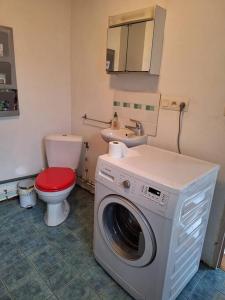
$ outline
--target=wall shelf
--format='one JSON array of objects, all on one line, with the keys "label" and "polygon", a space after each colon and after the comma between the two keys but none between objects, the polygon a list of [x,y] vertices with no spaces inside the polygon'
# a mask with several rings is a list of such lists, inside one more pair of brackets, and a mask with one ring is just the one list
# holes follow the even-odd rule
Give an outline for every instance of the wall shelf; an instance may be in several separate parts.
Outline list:
[{"label": "wall shelf", "polygon": [[19,110],[15,110],[13,111],[0,111],[0,117],[4,117],[17,116],[19,115]]},{"label": "wall shelf", "polygon": [[19,114],[18,98],[17,91],[16,73],[15,66],[14,48],[13,43],[13,31],[11,27],[0,26],[0,117],[18,116]]}]

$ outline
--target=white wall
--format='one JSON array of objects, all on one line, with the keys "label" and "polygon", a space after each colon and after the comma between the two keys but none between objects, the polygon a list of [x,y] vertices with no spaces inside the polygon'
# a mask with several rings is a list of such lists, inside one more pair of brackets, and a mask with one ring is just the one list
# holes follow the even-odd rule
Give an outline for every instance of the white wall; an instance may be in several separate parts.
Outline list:
[{"label": "white wall", "polygon": [[[185,154],[221,164],[221,169],[213,203],[203,255],[204,260],[214,263],[219,249],[216,249],[216,254],[213,250],[217,243],[223,215],[224,211],[225,187],[225,119],[224,115],[225,101],[225,90],[224,86],[225,78],[225,42],[222,38],[225,34],[224,18],[225,4],[224,0],[210,1],[178,1],[174,0],[169,2],[162,74],[160,82],[160,90],[166,94],[174,94],[188,96],[191,100],[189,111],[184,118],[182,136],[182,149]],[[161,147],[176,150],[175,143],[177,128],[177,117],[176,113],[161,111],[159,119],[158,136],[152,143]]]},{"label": "white wall", "polygon": [[[91,143],[88,157],[89,177],[93,180],[97,155],[105,152],[107,147],[100,137],[100,128],[84,125],[81,118],[82,114],[86,113],[92,117],[108,120],[112,117],[112,105],[113,91],[122,89],[148,91],[152,92],[159,91],[164,94],[180,96],[187,96],[191,99],[189,112],[185,114],[182,134],[181,147],[184,154],[219,163],[222,166],[215,194],[203,256],[206,262],[215,265],[215,255],[218,250],[216,244],[218,240],[224,206],[225,184],[225,119],[223,115],[225,103],[225,90],[224,86],[225,78],[225,33],[224,18],[225,4],[224,0],[213,1],[209,0],[180,0],[156,1],[167,6],[167,14],[163,61],[160,79],[143,74],[109,75],[105,74],[105,57],[107,16],[149,6],[155,2],[147,0],[129,0],[125,1],[119,0],[110,1],[94,0],[77,0],[73,2],[72,17],[72,131],[81,134]],[[178,123],[178,112],[161,111],[159,117],[158,136],[149,140],[151,144],[171,150],[176,150],[176,138]]]},{"label": "white wall", "polygon": [[56,132],[66,132],[70,131],[71,124],[70,103],[70,41],[71,37],[70,32],[70,0],[43,0],[39,1],[33,0],[0,0],[0,25],[13,27],[18,92],[20,111],[20,116],[11,118],[0,118],[0,181],[30,174],[37,173],[43,167],[42,140],[43,136],[49,133]]}]

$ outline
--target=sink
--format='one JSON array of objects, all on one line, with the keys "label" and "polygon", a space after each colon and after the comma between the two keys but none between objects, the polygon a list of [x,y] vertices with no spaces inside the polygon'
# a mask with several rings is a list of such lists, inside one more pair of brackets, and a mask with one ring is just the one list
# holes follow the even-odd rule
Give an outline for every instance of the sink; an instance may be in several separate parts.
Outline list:
[{"label": "sink", "polygon": [[102,130],[101,133],[102,138],[107,142],[114,141],[119,141],[125,143],[127,147],[132,147],[147,143],[147,135],[137,136],[135,134],[132,130],[124,128],[118,129],[107,128]]}]

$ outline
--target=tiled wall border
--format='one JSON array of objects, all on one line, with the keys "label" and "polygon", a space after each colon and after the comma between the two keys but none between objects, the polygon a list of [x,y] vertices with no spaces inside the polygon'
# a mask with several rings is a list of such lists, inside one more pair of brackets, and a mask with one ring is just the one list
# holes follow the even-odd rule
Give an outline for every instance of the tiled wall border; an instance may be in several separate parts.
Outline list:
[{"label": "tiled wall border", "polygon": [[148,111],[155,111],[155,106],[153,105],[149,105],[137,103],[132,103],[120,101],[113,101],[113,107],[129,108],[134,109],[140,109]]}]

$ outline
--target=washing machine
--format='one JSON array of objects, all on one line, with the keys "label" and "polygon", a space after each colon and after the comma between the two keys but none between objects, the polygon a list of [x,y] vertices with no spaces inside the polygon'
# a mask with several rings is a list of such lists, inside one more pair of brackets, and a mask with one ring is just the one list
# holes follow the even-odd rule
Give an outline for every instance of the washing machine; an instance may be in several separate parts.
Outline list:
[{"label": "washing machine", "polygon": [[174,300],[198,270],[209,213],[219,166],[214,164],[146,145],[141,145],[128,150],[126,156],[120,159],[114,158],[108,154],[99,157],[96,169],[96,184],[94,218],[94,254],[97,261],[109,274],[118,283],[132,296],[136,299],[157,300]]}]

